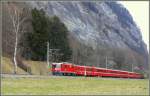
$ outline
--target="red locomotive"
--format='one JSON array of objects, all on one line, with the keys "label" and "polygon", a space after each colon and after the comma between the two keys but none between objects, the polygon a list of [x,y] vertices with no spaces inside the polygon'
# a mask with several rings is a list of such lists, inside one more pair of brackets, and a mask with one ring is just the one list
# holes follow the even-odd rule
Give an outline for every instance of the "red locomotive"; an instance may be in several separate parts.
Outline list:
[{"label": "red locomotive", "polygon": [[124,71],[119,70],[115,70],[103,68],[93,67],[89,66],[85,66],[75,65],[70,63],[64,62],[60,63],[52,63],[52,70],[51,70],[53,75],[57,75],[72,76],[92,76],[107,77],[111,77],[126,78],[143,78],[143,75],[139,74],[139,73]]}]

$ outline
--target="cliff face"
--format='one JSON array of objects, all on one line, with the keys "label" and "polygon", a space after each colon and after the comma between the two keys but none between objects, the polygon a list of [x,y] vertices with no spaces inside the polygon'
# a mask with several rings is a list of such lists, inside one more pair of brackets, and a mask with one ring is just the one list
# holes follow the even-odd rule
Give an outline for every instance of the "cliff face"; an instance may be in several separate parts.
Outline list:
[{"label": "cliff face", "polygon": [[[130,62],[131,63],[137,63],[136,66],[141,66],[141,64],[146,68],[148,65],[148,54],[145,43],[143,42],[140,30],[135,23],[132,17],[126,8],[125,8],[121,5],[115,2],[63,2],[54,1],[48,2],[44,1],[40,2],[36,2],[32,1],[34,2],[28,2],[28,4],[32,6],[33,9],[35,7],[39,9],[43,8],[49,16],[57,15],[65,24],[69,30],[72,37],[71,39],[74,38],[80,45],[84,45],[83,49],[88,47],[91,48],[92,52],[96,52],[92,54],[89,55],[97,54],[95,57],[99,56],[97,51],[100,49],[104,48],[107,53],[107,50],[110,51],[109,53],[115,52],[113,50],[117,49],[126,50],[124,53],[129,52],[130,54],[124,56],[127,57],[132,56],[136,62]],[[91,60],[91,62],[89,61],[85,61],[92,63],[97,60],[93,57],[92,61],[90,57],[86,57],[84,56],[87,60]],[[137,61],[139,57],[141,61]],[[81,59],[82,63],[86,63],[82,60]],[[100,58],[100,60],[98,59],[98,62],[102,60]],[[112,56],[114,59],[114,54]],[[124,62],[124,63],[128,63],[128,62]],[[79,50],[81,50],[80,47]],[[75,49],[76,45],[74,48]]]}]

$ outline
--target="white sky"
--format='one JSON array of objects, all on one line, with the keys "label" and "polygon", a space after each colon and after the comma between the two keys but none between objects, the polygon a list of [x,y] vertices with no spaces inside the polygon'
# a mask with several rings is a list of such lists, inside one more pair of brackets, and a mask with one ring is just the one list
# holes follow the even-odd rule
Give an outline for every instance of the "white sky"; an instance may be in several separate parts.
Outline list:
[{"label": "white sky", "polygon": [[147,1],[117,1],[120,3],[124,5],[124,7],[126,7],[132,16],[134,20],[139,27],[141,31],[142,35],[142,37],[144,41],[147,45],[148,50],[149,52],[149,2]]}]

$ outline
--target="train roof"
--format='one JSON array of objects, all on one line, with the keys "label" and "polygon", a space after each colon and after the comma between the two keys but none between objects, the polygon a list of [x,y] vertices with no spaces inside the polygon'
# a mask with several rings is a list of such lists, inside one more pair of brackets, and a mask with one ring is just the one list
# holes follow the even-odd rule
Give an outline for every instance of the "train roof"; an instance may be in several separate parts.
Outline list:
[{"label": "train roof", "polygon": [[54,62],[51,64],[62,64],[62,62],[58,63],[59,62]]},{"label": "train roof", "polygon": [[68,65],[74,65],[74,64],[67,62],[62,62],[58,63],[56,62],[51,63],[54,64],[64,64],[64,63]]},{"label": "train roof", "polygon": [[103,68],[95,67],[99,69],[109,70],[116,71],[125,72],[132,73],[136,73],[136,72],[124,71],[122,70],[110,69]]},{"label": "train roof", "polygon": [[[102,68],[96,67],[95,68],[104,70],[108,70],[117,71],[124,72],[133,73],[137,73],[135,72],[125,71],[121,70],[111,69]],[[94,67],[92,66],[87,66],[77,65],[75,66],[86,67]]]}]

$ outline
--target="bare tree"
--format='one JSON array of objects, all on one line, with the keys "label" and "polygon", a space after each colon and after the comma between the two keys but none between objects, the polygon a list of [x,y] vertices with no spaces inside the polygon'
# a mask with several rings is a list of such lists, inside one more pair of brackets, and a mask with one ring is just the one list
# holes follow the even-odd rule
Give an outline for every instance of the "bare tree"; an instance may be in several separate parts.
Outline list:
[{"label": "bare tree", "polygon": [[25,9],[23,8],[19,8],[15,5],[13,4],[15,3],[7,3],[7,6],[10,18],[12,22],[13,27],[13,31],[11,32],[15,32],[15,39],[14,52],[13,56],[14,66],[14,72],[16,75],[17,69],[17,59],[16,61],[18,46],[18,40],[19,36],[18,38],[19,33],[23,32],[24,30],[24,28],[22,28],[24,21],[27,19],[24,13],[25,11]]}]

